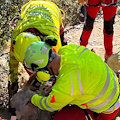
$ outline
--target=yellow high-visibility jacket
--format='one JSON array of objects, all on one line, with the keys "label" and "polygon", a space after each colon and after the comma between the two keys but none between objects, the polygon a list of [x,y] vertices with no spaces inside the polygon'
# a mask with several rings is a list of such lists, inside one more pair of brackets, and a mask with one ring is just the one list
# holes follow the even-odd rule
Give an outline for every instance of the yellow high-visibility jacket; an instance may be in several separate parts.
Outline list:
[{"label": "yellow high-visibility jacket", "polygon": [[[50,35],[54,35],[57,40],[57,45],[52,48],[57,52],[61,46],[60,35],[60,29],[63,29],[62,18],[61,10],[57,7],[57,5],[52,2],[51,2],[48,0],[32,0],[30,1],[24,5],[23,6],[21,10],[21,18],[18,22],[17,25],[14,30],[12,35],[11,44],[12,47],[13,41],[16,37],[17,36],[21,33],[25,31],[30,28],[34,28],[38,30],[41,38],[44,40],[45,40],[45,36]],[[19,62],[23,62],[24,54],[25,51],[23,51],[22,56],[19,60],[17,60],[15,55],[13,51],[11,49],[10,54],[9,66],[10,68],[10,81],[13,82],[17,81],[18,79],[18,64]],[[21,43],[18,47],[19,50],[21,46]],[[25,44],[27,44],[26,42]],[[33,41],[34,43],[34,40]]]},{"label": "yellow high-visibility jacket", "polygon": [[62,108],[68,104],[71,104],[76,105],[84,109],[89,109],[98,113],[105,111],[111,107],[117,100],[119,96],[119,86],[118,79],[115,74],[103,61],[99,56],[92,52],[88,49],[82,46],[74,45],[67,45],[62,47],[61,47],[58,53],[61,55],[61,60],[60,64],[59,73],[56,82],[52,88],[52,90],[49,95],[48,97],[44,97],[40,96],[37,94],[34,95],[31,100],[33,104],[43,110],[52,111],[58,110]]},{"label": "yellow high-visibility jacket", "polygon": [[57,6],[57,5],[52,2],[48,0],[47,1],[41,0],[32,0],[24,5],[23,6],[21,10],[21,18],[18,23],[13,33],[12,39],[13,38],[14,38],[19,34],[24,31],[30,28],[36,28],[41,34],[46,35],[53,35],[57,38],[58,42],[56,48],[55,46],[56,51],[58,51],[60,46],[61,46],[60,35],[59,36],[60,31],[60,27],[62,24],[62,18],[61,11]]}]

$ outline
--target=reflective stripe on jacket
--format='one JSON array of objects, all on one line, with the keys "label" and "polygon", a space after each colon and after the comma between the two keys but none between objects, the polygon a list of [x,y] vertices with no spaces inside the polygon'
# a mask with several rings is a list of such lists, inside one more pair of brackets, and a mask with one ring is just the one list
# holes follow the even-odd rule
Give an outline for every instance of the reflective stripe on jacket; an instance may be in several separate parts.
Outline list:
[{"label": "reflective stripe on jacket", "polygon": [[61,56],[61,61],[59,70],[59,74],[57,78],[57,80],[52,89],[52,91],[48,97],[42,97],[38,95],[34,95],[32,98],[32,103],[42,109],[49,110],[47,111],[52,111],[60,109],[68,104],[74,104],[84,109],[89,109],[98,113],[102,112],[108,109],[117,101],[119,94],[119,85],[118,80],[116,76],[112,70],[106,65],[100,57],[86,48],[82,46],[74,45],[66,45],[68,46],[61,47],[59,51],[59,53]]}]

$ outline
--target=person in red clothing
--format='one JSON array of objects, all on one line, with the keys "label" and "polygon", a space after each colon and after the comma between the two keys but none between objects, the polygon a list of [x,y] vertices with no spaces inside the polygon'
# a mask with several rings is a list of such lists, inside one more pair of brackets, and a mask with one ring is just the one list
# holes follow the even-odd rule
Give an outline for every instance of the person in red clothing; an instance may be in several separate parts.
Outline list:
[{"label": "person in red clothing", "polygon": [[114,118],[120,110],[120,108],[115,111],[112,113],[108,115],[109,114],[99,113],[99,114],[88,109],[82,109],[75,105],[71,105],[73,106],[67,106],[63,108],[63,109],[56,113],[54,117],[53,116],[53,120],[110,120]]},{"label": "person in red clothing", "polygon": [[99,12],[100,8],[102,7],[103,12],[104,24],[103,30],[104,38],[105,55],[105,60],[107,60],[113,53],[113,43],[112,45],[113,39],[113,35],[114,31],[113,26],[116,12],[117,8],[117,4],[116,6],[117,0],[78,0],[81,4],[85,4],[83,3],[86,2],[87,16],[84,26],[82,34],[80,38],[80,45],[87,46],[89,38],[93,29],[94,22],[98,12]]}]

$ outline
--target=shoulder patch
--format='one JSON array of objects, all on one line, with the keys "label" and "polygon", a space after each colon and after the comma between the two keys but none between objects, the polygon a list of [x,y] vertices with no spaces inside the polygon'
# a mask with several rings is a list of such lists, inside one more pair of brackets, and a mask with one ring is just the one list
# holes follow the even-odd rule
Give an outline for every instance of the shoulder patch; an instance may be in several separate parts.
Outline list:
[{"label": "shoulder patch", "polygon": [[56,102],[55,101],[55,95],[53,95],[50,101],[52,103]]}]

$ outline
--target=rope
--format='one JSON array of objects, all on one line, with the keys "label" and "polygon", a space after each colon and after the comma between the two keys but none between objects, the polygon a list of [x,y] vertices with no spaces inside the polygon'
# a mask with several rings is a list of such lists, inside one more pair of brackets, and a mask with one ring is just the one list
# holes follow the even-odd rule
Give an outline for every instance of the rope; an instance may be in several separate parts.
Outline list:
[{"label": "rope", "polygon": [[44,84],[43,82],[39,95],[41,96],[43,90]]}]

